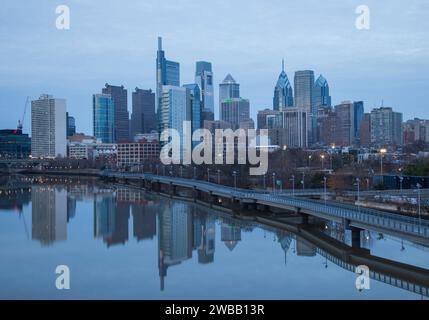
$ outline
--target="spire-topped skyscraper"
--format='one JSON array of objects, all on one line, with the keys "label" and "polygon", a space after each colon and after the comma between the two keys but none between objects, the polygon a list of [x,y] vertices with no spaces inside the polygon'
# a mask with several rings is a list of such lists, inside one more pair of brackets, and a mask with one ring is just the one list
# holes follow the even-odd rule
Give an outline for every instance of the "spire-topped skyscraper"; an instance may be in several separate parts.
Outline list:
[{"label": "spire-topped skyscraper", "polygon": [[294,102],[293,101],[293,94],[292,87],[286,74],[284,70],[284,59],[282,59],[282,70],[277,81],[276,85],[274,89],[273,108],[275,110],[282,110],[288,107],[293,107]]},{"label": "spire-topped skyscraper", "polygon": [[156,62],[156,104],[157,114],[159,119],[161,103],[162,93],[162,86],[167,85],[180,87],[180,66],[178,62],[170,61],[165,58],[165,53],[162,48],[162,38],[158,36],[158,46]]}]

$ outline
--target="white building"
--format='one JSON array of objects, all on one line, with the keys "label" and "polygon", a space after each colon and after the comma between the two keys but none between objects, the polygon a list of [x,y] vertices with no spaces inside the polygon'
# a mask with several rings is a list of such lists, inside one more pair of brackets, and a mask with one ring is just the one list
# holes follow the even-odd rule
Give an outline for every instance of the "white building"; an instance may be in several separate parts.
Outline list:
[{"label": "white building", "polygon": [[38,100],[32,101],[31,108],[32,141],[31,153],[33,157],[42,158],[46,158],[65,157],[67,153],[66,146],[67,146],[66,131],[67,127],[66,122],[66,99],[55,99],[52,95],[42,94]]}]

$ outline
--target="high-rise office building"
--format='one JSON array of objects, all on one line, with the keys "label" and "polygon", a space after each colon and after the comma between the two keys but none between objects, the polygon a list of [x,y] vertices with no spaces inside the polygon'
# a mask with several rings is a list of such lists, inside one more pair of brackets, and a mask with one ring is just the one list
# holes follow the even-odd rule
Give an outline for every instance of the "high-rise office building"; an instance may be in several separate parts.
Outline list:
[{"label": "high-rise office building", "polygon": [[304,148],[308,146],[307,125],[308,122],[307,117],[307,113],[304,108],[290,107],[282,110],[283,120],[283,127],[285,130],[286,137],[285,146],[292,148]]},{"label": "high-rise office building", "polygon": [[282,119],[281,112],[279,111],[266,108],[266,109],[258,111],[257,118],[257,129],[267,129],[278,128],[282,127]]},{"label": "high-rise office building", "polygon": [[315,80],[313,91],[313,104],[316,108],[321,106],[325,106],[327,107],[331,106],[331,97],[329,91],[329,86],[327,81],[321,74],[316,81]]},{"label": "high-rise office building", "polygon": [[93,135],[103,143],[114,143],[115,139],[114,133],[115,125],[115,116],[114,103],[112,98],[110,94],[93,94]]},{"label": "high-rise office building", "polygon": [[199,86],[201,93],[201,101],[202,107],[204,111],[214,113],[214,98],[213,77],[212,66],[210,62],[202,61],[197,61],[196,64],[195,83]]},{"label": "high-rise office building", "polygon": [[[162,87],[161,107],[158,116],[160,127],[160,133],[167,129],[175,129],[179,134],[181,138],[181,147],[180,147],[182,155],[188,146],[183,143],[183,138],[184,132],[183,121],[192,121],[191,94],[191,90],[185,87],[169,86],[168,85]],[[165,144],[165,141],[161,142],[161,146]]]},{"label": "high-rise office building", "polygon": [[384,107],[379,107],[381,108],[376,108],[371,111],[370,119],[371,123],[370,127],[371,129],[371,144],[378,147],[384,147],[393,145],[400,146],[403,144],[403,136],[402,117],[402,113],[394,112],[392,108]]},{"label": "high-rise office building", "polygon": [[355,120],[354,103],[349,101],[345,101],[340,104],[335,106],[336,120],[337,118],[336,127],[336,133],[335,131],[336,139],[336,145],[341,146],[352,146],[355,142]]},{"label": "high-rise office building", "polygon": [[313,102],[314,76],[314,72],[311,70],[305,70],[301,71],[296,71],[294,78],[294,92],[295,94],[294,99],[295,107],[299,108],[306,112],[308,124],[307,123],[308,139],[310,144],[312,144],[314,139],[313,132],[317,126],[317,110]]},{"label": "high-rise office building", "polygon": [[288,107],[293,107],[294,104],[292,87],[286,74],[284,70],[284,59],[282,62],[282,70],[277,81],[275,88],[274,87],[273,108],[275,110],[282,110]]},{"label": "high-rise office building", "polygon": [[163,96],[163,87],[164,85],[180,87],[180,66],[178,62],[170,61],[165,58],[165,53],[162,48],[162,38],[158,36],[158,46],[156,62],[156,107],[158,118],[158,122],[159,132],[162,133],[161,127],[162,125],[160,121],[161,105],[161,100]]},{"label": "high-rise office building", "polygon": [[240,86],[230,74],[228,74],[225,78],[222,83],[219,84],[219,117],[221,114],[221,103],[225,100],[229,99],[240,98]]},{"label": "high-rise office building", "polygon": [[31,152],[33,157],[43,157],[54,158],[58,156],[63,157],[67,156],[66,147],[67,143],[66,138],[66,99],[57,99],[50,95],[42,94],[39,99],[31,102],[32,141]]},{"label": "high-rise office building", "polygon": [[130,138],[134,139],[135,135],[141,133],[149,133],[154,130],[157,130],[155,108],[155,93],[153,93],[151,89],[147,90],[136,88],[132,95],[132,111],[130,127]]},{"label": "high-rise office building", "polygon": [[70,117],[68,112],[66,112],[66,117],[67,133],[67,137],[69,137],[73,136],[76,132],[76,127],[75,118],[71,116]]},{"label": "high-rise office building", "polygon": [[240,128],[240,124],[249,120],[250,118],[250,105],[249,100],[240,98],[233,98],[231,99],[226,99],[221,102],[221,106],[220,119],[227,122],[231,124],[232,129],[236,130],[236,129]]},{"label": "high-rise office building", "polygon": [[[203,128],[202,108],[201,93],[199,86],[196,84],[187,84],[182,86],[187,89],[188,89],[190,94],[189,99],[190,107],[191,111],[192,131],[193,134],[196,130]],[[197,142],[193,142],[194,145],[199,143]]]},{"label": "high-rise office building", "polygon": [[115,142],[128,141],[130,132],[129,129],[129,116],[128,107],[127,90],[122,86],[113,86],[106,83],[105,88],[101,89],[103,94],[110,94],[113,101],[115,115],[114,119],[115,123]]},{"label": "high-rise office building", "polygon": [[364,115],[364,102],[362,101],[356,101],[352,104],[354,104],[354,130],[355,130],[354,134],[354,138],[357,143],[359,143],[360,137],[360,133],[361,123],[363,119]]},{"label": "high-rise office building", "polygon": [[362,147],[369,147],[371,143],[371,127],[370,115],[369,113],[365,113],[360,124],[359,137],[359,145]]}]

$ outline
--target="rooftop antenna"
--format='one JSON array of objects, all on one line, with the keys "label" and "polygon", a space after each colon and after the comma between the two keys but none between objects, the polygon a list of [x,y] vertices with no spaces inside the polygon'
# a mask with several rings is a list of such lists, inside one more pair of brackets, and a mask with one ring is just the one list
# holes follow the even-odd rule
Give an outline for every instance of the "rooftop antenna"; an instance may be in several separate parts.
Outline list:
[{"label": "rooftop antenna", "polygon": [[284,73],[284,57],[282,60],[282,70]]},{"label": "rooftop antenna", "polygon": [[381,107],[384,107],[384,99],[382,99],[381,103]]}]

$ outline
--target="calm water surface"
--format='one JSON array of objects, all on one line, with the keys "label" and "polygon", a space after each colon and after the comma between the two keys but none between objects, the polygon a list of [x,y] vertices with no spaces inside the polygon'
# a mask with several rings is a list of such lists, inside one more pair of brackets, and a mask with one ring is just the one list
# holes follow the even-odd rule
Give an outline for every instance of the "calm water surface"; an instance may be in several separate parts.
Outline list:
[{"label": "calm water surface", "polygon": [[[356,274],[345,265],[327,255],[324,251],[292,233],[232,218],[227,214],[190,202],[172,199],[129,188],[101,184],[97,182],[56,178],[33,184],[27,184],[22,180],[0,187],[0,299],[7,299],[391,299],[427,299],[416,284],[410,290],[410,283],[391,285],[391,279],[370,280],[370,289],[359,292],[355,286]],[[374,255],[429,269],[429,249],[421,246],[366,230],[361,243]],[[55,267],[66,264],[70,269],[71,290],[58,290],[55,286]],[[327,223],[327,234],[350,244],[350,234],[338,225]]]}]

